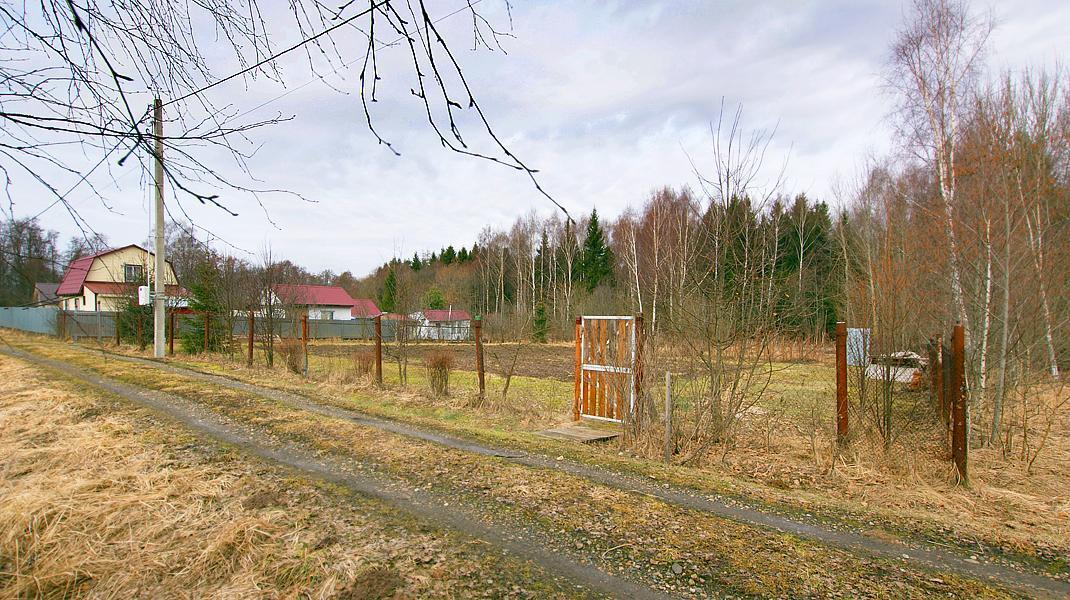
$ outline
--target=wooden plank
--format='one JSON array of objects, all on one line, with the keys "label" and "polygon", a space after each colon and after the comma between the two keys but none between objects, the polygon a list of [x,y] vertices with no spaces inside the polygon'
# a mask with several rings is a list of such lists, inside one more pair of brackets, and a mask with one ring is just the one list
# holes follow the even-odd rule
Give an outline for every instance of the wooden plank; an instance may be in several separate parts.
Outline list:
[{"label": "wooden plank", "polygon": [[[605,365],[606,363],[607,320],[598,321],[599,329],[599,363]],[[597,411],[597,416],[607,417],[606,404],[606,397],[605,390],[606,378],[604,372],[600,376],[600,386]]]},{"label": "wooden plank", "polygon": [[609,440],[619,436],[620,432],[616,430],[602,429],[593,428],[574,423],[569,423],[543,431],[537,432],[537,435],[544,437],[569,441],[575,441],[583,443],[590,443]]}]

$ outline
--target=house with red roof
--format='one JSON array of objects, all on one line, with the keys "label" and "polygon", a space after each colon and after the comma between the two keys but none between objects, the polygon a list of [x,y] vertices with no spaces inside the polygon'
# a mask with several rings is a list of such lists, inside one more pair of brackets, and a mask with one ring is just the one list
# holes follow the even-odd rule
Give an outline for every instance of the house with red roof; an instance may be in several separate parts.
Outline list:
[{"label": "house with red roof", "polygon": [[338,286],[295,284],[281,284],[273,286],[273,291],[279,303],[288,311],[297,314],[307,314],[309,319],[318,320],[348,320],[362,318],[371,318],[381,313],[374,301],[367,299],[354,299],[342,288]]},{"label": "house with red roof", "polygon": [[409,314],[411,337],[418,339],[444,341],[462,341],[470,339],[471,314],[467,311],[450,306],[446,309],[427,309]]},{"label": "house with red roof", "polygon": [[[90,311],[119,311],[124,303],[137,298],[137,287],[150,284],[153,277],[154,261],[152,253],[138,245],[132,244],[123,247],[110,249],[77,259],[69,265],[55,293],[64,309]],[[168,261],[164,279],[166,295],[176,303],[183,303],[188,293],[180,287],[172,265]]]}]

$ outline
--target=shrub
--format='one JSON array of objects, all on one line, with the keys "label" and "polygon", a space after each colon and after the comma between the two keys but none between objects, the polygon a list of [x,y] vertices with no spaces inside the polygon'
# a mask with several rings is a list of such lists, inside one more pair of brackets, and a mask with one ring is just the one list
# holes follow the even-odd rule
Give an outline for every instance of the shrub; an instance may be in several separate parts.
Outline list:
[{"label": "shrub", "polygon": [[277,346],[277,350],[284,358],[288,370],[295,374],[303,374],[304,368],[304,354],[301,340],[294,338],[282,338]]},{"label": "shrub", "polygon": [[355,372],[359,376],[366,376],[370,374],[375,362],[375,355],[373,351],[369,350],[364,350],[353,353],[352,358]]},{"label": "shrub", "polygon": [[429,382],[433,393],[437,396],[443,396],[448,395],[448,388],[449,376],[454,364],[452,355],[446,351],[437,350],[428,353],[425,357],[425,364],[427,371]]}]

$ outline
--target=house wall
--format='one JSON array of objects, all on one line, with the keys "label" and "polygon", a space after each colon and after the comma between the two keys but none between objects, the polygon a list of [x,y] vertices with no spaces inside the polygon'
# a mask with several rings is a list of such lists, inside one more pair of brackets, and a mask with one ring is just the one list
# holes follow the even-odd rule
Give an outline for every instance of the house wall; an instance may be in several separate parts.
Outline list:
[{"label": "house wall", "polygon": [[[129,247],[94,259],[86,277],[86,281],[112,282],[125,282],[124,271],[124,264],[137,264],[142,265],[146,273],[150,275],[155,271],[151,254],[136,247]],[[170,264],[167,264],[164,284],[169,285],[177,285],[177,279]],[[138,285],[144,285],[146,281],[140,281]]]},{"label": "house wall", "polygon": [[[353,319],[351,310],[352,306],[309,306],[308,311],[309,319],[320,320],[349,320]],[[333,316],[327,314],[333,311]]]}]

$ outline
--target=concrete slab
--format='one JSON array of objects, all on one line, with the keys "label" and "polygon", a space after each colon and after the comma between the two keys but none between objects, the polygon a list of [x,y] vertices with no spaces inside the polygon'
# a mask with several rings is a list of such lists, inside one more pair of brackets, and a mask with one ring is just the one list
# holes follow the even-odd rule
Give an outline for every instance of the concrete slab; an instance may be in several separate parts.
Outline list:
[{"label": "concrete slab", "polygon": [[597,429],[580,424],[571,422],[543,431],[538,432],[536,434],[544,437],[569,441],[577,441],[583,443],[590,443],[609,440],[619,436],[620,432],[619,429]]}]

